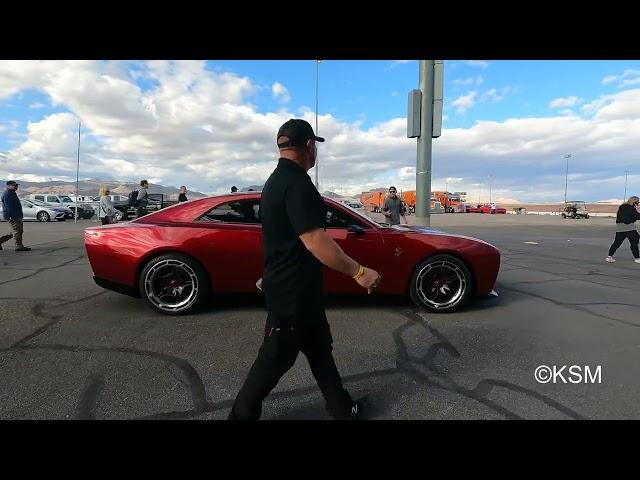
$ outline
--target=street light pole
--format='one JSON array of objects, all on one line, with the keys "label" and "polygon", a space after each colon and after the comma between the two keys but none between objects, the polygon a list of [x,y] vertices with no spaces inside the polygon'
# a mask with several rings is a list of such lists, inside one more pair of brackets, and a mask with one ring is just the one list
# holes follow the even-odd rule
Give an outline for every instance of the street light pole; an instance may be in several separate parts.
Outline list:
[{"label": "street light pole", "polygon": [[566,204],[567,200],[567,192],[568,178],[569,158],[571,158],[572,154],[567,154],[569,155],[565,155],[566,163],[566,169],[565,182],[565,186],[564,201]]},{"label": "street light pole", "polygon": [[[315,60],[316,64],[316,97],[315,120],[315,134],[318,135],[318,116],[319,94],[319,64],[322,62],[319,60]],[[319,191],[319,182],[318,178],[319,172],[318,155],[316,150],[315,180],[315,186]]]},{"label": "street light pole", "polygon": [[77,159],[77,164],[76,187],[76,202],[74,219],[74,223],[77,223],[79,198],[78,199],[79,183],[79,177],[80,155],[80,150],[81,122],[79,119],[78,134]]},{"label": "street light pole", "polygon": [[627,186],[628,174],[628,170],[625,170],[625,182],[624,193],[623,202],[626,201],[627,197]]},{"label": "street light pole", "polygon": [[489,175],[489,202],[491,205],[492,201],[492,175]]}]

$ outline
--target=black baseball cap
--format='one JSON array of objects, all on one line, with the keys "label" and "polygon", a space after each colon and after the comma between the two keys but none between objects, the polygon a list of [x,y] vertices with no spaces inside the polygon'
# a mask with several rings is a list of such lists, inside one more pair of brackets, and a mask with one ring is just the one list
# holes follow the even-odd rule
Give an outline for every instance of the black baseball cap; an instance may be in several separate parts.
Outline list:
[{"label": "black baseball cap", "polygon": [[10,180],[6,182],[7,187],[8,186],[15,185],[15,186],[19,185],[18,183],[12,180]]},{"label": "black baseball cap", "polygon": [[[310,124],[302,119],[290,119],[281,126],[277,135],[277,143],[279,148],[302,146],[309,140],[314,140],[320,142],[324,142],[325,138],[316,136]],[[288,137],[290,141],[278,142],[278,139],[283,136]]]}]

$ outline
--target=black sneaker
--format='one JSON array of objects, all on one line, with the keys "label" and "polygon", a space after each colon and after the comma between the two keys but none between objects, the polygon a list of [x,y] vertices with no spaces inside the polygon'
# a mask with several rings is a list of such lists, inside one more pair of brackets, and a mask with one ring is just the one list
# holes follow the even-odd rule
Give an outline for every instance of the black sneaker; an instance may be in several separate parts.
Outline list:
[{"label": "black sneaker", "polygon": [[350,414],[350,420],[366,420],[370,418],[371,414],[372,406],[367,396],[354,401]]},{"label": "black sneaker", "polygon": [[31,251],[32,249],[28,247],[22,246],[20,247],[16,247],[15,251]]}]

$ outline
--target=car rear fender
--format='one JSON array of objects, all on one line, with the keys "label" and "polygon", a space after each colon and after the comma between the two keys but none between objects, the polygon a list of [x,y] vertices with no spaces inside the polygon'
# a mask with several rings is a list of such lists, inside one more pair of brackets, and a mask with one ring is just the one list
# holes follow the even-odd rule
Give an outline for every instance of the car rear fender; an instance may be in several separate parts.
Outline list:
[{"label": "car rear fender", "polygon": [[170,248],[161,248],[155,249],[147,253],[142,257],[141,257],[136,269],[135,278],[135,284],[134,286],[137,292],[139,289],[139,280],[142,272],[145,267],[153,258],[170,253],[175,253],[189,257],[190,259],[199,264],[202,269],[207,272],[211,293],[213,290],[213,284],[212,277],[203,263],[191,254],[168,247]]}]

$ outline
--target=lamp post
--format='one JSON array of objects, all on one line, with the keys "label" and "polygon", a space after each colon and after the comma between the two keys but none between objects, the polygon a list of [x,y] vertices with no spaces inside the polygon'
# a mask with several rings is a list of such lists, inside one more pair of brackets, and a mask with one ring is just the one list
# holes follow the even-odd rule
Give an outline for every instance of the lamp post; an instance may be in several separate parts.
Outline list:
[{"label": "lamp post", "polygon": [[[319,66],[321,62],[320,60],[315,60],[316,64],[316,96],[315,119],[315,134],[318,135],[318,116],[319,94]],[[319,189],[319,182],[318,178],[319,172],[319,167],[317,149],[316,154],[315,177],[315,183],[316,189]]]},{"label": "lamp post", "polygon": [[569,160],[572,156],[572,154],[568,154],[564,157],[566,160],[566,169],[565,182],[565,186],[564,201],[566,204],[567,200],[567,194],[568,176]]}]

